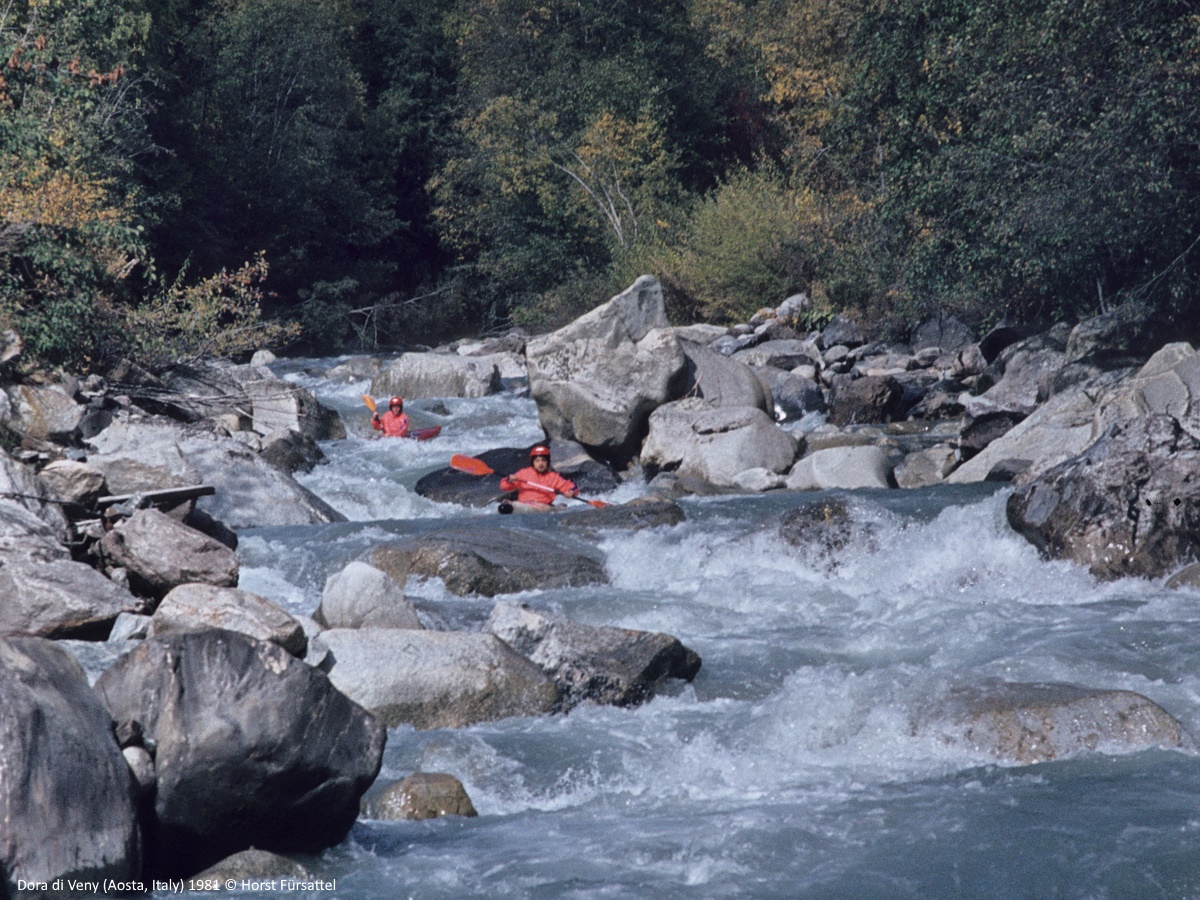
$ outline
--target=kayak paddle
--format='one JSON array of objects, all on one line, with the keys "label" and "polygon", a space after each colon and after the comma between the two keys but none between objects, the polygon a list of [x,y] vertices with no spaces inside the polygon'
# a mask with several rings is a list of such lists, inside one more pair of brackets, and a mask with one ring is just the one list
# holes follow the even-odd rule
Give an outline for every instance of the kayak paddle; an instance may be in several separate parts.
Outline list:
[{"label": "kayak paddle", "polygon": [[[455,469],[472,475],[481,476],[494,474],[494,470],[482,460],[457,454],[451,457],[450,466]],[[538,484],[521,479],[510,478],[509,480],[532,488],[558,495],[560,492],[548,486]],[[586,503],[595,508],[604,508],[612,505],[603,501],[597,500],[588,500],[581,497],[570,497],[564,494],[567,498]]]}]

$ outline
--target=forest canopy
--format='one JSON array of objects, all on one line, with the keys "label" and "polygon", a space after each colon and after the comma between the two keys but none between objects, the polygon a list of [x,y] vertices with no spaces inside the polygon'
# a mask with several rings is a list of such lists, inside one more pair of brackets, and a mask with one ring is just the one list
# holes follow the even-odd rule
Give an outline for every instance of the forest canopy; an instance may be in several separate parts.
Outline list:
[{"label": "forest canopy", "polygon": [[512,327],[550,328],[617,292],[643,272],[661,279],[677,319],[732,322],[801,291],[813,298],[813,324],[836,311],[866,317],[899,334],[932,312],[950,312],[981,331],[995,323],[1076,320],[1129,302],[1186,331],[1197,317],[1200,226],[1200,7],[1182,0],[757,0],[12,0],[0,8],[0,327],[18,330],[35,361],[98,370],[125,356],[152,366],[203,353],[239,354],[263,345],[316,352],[395,347]]}]

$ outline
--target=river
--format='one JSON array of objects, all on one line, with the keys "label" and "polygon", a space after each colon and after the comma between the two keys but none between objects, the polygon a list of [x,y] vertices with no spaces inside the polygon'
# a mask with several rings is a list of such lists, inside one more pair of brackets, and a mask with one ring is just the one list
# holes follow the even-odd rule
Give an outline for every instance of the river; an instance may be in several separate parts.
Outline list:
[{"label": "river", "polygon": [[[639,709],[583,707],[563,716],[502,721],[458,730],[391,729],[380,778],[391,781],[416,770],[449,772],[462,780],[480,816],[416,822],[359,821],[343,844],[304,862],[315,876],[336,879],[338,898],[587,897],[898,897],[1200,897],[1200,759],[1190,741],[1183,749],[1086,756],[1035,765],[1008,765],[915,731],[914,713],[951,687],[990,679],[1055,682],[1138,691],[1165,708],[1192,734],[1200,734],[1200,596],[1139,580],[1099,583],[1078,567],[1044,560],[1005,524],[1003,489],[984,486],[867,492],[851,495],[855,539],[829,556],[789,545],[778,534],[779,517],[801,498],[789,493],[682,500],[688,521],[675,527],[601,535],[611,585],[524,593],[519,600],[582,622],[669,632],[702,655],[703,669],[692,684],[672,684]],[[425,442],[371,439],[361,384],[334,384],[308,372],[329,360],[281,363],[279,370],[343,414],[351,437],[322,445],[329,462],[299,480],[352,520],[334,525],[249,530],[241,534],[242,585],[304,615],[315,611],[325,579],[371,546],[393,535],[495,513],[434,503],[411,490],[420,475],[447,464],[451,454],[530,444],[541,438],[533,401],[509,394],[477,400],[409,401],[408,411],[418,425],[443,424],[441,437]],[[491,600],[454,597],[437,582],[410,582],[407,589],[426,617],[447,627],[473,627],[487,616]],[[626,484],[601,500],[628,500],[643,488]]]}]

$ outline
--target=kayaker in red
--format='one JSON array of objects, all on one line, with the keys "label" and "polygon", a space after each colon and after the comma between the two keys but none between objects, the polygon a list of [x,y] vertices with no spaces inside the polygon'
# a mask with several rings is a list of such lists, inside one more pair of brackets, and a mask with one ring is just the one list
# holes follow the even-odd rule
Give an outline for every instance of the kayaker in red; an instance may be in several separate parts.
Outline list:
[{"label": "kayaker in red", "polygon": [[409,429],[409,421],[407,415],[403,413],[403,398],[398,396],[392,396],[389,402],[389,410],[381,416],[377,413],[373,414],[371,422],[374,429],[382,432],[384,436],[393,437],[407,437]]},{"label": "kayaker in red", "polygon": [[500,512],[535,512],[548,511],[558,493],[568,497],[578,497],[579,493],[574,483],[560,475],[551,468],[550,451],[546,445],[537,445],[530,451],[531,465],[501,479],[499,487],[504,491],[518,491],[517,500],[510,502],[505,500],[500,507]]}]

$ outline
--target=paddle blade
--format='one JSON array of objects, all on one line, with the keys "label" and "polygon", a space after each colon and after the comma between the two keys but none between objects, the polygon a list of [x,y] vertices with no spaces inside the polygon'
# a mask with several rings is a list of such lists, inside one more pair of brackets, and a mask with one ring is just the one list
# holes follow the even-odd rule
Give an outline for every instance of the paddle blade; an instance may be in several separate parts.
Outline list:
[{"label": "paddle blade", "polygon": [[481,460],[459,454],[455,454],[450,461],[451,468],[470,474],[480,476],[493,474],[494,470]]},{"label": "paddle blade", "polygon": [[599,509],[608,507],[612,504],[602,501],[598,500],[587,500],[588,505]]},{"label": "paddle blade", "polygon": [[376,403],[371,395],[363,394],[362,399],[365,405],[369,408],[372,413],[376,412]]}]

